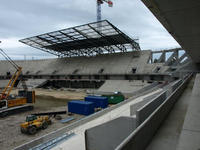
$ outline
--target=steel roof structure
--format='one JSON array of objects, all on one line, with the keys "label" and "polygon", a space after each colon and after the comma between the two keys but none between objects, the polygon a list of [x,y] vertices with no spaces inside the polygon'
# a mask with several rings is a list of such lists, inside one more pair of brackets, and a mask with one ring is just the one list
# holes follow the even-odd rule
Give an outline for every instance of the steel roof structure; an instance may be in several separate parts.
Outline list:
[{"label": "steel roof structure", "polygon": [[89,56],[94,56],[100,54],[123,52],[138,50],[140,50],[140,46],[136,41],[125,34],[113,25],[107,20],[103,20],[103,21],[91,23],[83,25],[65,29],[52,32],[43,34],[36,36],[20,40],[19,41],[32,47],[37,48],[43,51],[56,55],[60,57],[66,57]]}]

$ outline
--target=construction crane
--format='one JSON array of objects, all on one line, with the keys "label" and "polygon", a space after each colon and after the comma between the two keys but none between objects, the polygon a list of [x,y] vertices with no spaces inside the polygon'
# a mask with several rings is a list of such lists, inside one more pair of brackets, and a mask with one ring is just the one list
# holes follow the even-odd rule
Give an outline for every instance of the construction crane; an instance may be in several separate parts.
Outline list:
[{"label": "construction crane", "polygon": [[109,7],[112,7],[113,6],[113,2],[110,0],[97,0],[97,22],[100,21],[101,21],[101,6],[105,1],[107,3]]},{"label": "construction crane", "polygon": [[[7,99],[10,94],[11,90],[12,90],[17,80],[22,72],[22,67],[20,67],[5,53],[0,47],[0,54],[2,54],[7,61],[16,69],[15,73],[14,73],[8,83],[8,84],[4,89],[0,96],[0,100],[5,99]],[[25,87],[26,90],[28,88],[26,87],[28,86],[24,85]]]},{"label": "construction crane", "polygon": [[[21,78],[22,85],[24,90],[23,91],[19,91],[20,95],[19,93],[18,96],[14,97],[10,97],[10,93],[17,82],[17,81],[22,73],[22,67],[18,66],[4,51],[0,48],[0,53],[16,70],[15,72],[10,79],[7,85],[2,92],[1,94],[0,92],[0,110],[3,109],[16,106],[23,105],[27,103],[34,103],[35,101],[35,91],[28,91],[25,81],[22,79]],[[7,67],[6,65],[5,67]]]}]

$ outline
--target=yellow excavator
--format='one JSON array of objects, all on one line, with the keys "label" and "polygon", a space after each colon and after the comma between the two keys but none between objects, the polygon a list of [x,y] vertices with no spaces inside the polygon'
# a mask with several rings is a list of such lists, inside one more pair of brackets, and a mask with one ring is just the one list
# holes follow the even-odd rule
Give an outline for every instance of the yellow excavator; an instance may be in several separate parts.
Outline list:
[{"label": "yellow excavator", "polygon": [[21,75],[22,75],[22,67],[18,66],[0,47],[0,55],[1,53],[4,57],[16,70],[15,72],[10,79],[7,85],[0,94],[0,110],[12,107],[23,105],[29,103],[35,103],[35,91],[28,91],[28,89],[26,85],[25,80],[23,80],[22,76],[21,77],[21,82],[24,90],[19,91],[17,96],[10,95],[11,92],[13,88],[16,84],[19,79],[20,75]]}]

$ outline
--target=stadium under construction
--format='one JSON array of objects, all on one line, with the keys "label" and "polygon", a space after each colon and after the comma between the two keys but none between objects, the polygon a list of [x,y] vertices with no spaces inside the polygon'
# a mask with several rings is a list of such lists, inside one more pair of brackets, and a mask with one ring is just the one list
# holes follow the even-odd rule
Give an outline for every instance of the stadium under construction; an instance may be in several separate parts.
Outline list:
[{"label": "stadium under construction", "polygon": [[[23,75],[21,72],[14,82],[12,91],[8,98],[12,99],[12,93],[18,92],[18,96],[27,96],[28,92],[16,91],[25,87],[22,83],[26,82],[27,89],[31,89],[32,99],[34,98],[34,103],[26,104],[26,109],[21,110],[21,105],[17,107],[17,112],[12,106],[5,115],[5,107],[0,109],[1,116],[0,123],[7,128],[4,132],[0,125],[1,136],[0,143],[2,149],[8,149],[23,150],[27,149],[36,150],[49,149],[60,150],[62,149],[71,150],[154,150],[159,149],[166,150],[170,149],[175,150],[197,150],[200,148],[199,119],[200,104],[199,99],[199,84],[200,80],[199,71],[199,35],[192,32],[195,25],[199,24],[199,19],[197,18],[200,13],[199,4],[193,4],[185,0],[179,5],[177,1],[172,1],[166,2],[155,0],[148,1],[142,0],[144,3],[177,41],[182,47],[170,49],[165,49],[157,51],[149,50],[142,50],[137,40],[132,38],[123,32],[107,20],[103,20],[43,34],[19,40],[22,43],[40,50],[57,56],[57,58],[38,60],[22,60],[12,61],[4,60],[0,61],[0,88],[4,89],[11,79],[16,70],[13,66],[13,62],[23,69]],[[32,135],[21,134],[19,124],[22,123],[25,117],[30,115],[35,116],[42,116],[46,115],[50,118],[53,124],[46,129],[44,125],[40,128],[45,129]],[[186,26],[181,25],[186,20],[193,23]],[[0,100],[7,100],[2,93]],[[197,34],[199,29],[195,28]],[[184,15],[193,17],[184,17]]]}]

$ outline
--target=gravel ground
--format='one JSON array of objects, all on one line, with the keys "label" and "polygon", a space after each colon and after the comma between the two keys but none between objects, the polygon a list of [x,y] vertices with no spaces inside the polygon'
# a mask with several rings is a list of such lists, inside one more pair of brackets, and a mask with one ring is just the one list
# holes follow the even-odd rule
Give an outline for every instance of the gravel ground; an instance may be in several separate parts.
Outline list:
[{"label": "gravel ground", "polygon": [[[67,102],[72,99],[81,99],[85,96],[85,92],[83,91],[66,91],[50,90],[52,91],[40,89],[36,89],[36,95],[37,93],[36,99],[36,103],[33,111],[26,112],[6,117],[7,118],[0,118],[0,149],[3,150],[8,150],[27,142],[39,137],[56,130],[67,125],[71,124],[71,123],[80,119],[84,117],[85,116],[77,115],[73,115],[76,119],[68,123],[63,124],[58,120],[52,118],[52,125],[50,125],[47,129],[43,130],[39,130],[35,135],[30,135],[22,134],[20,130],[20,124],[24,122],[27,115],[34,113],[44,112],[51,111],[60,111],[67,110]],[[68,117],[67,113],[66,115],[61,115],[63,119]]]}]

